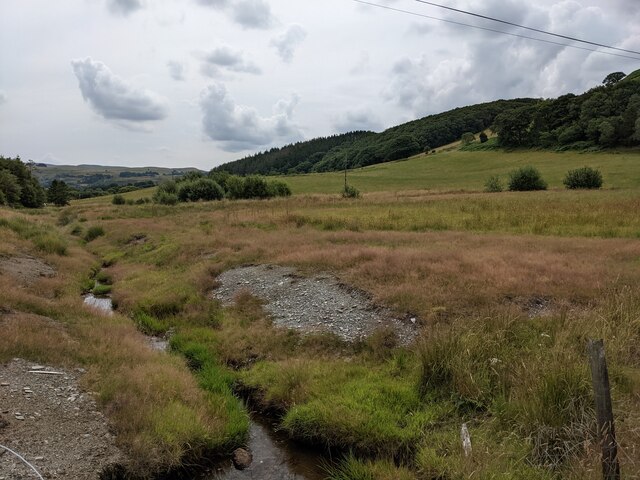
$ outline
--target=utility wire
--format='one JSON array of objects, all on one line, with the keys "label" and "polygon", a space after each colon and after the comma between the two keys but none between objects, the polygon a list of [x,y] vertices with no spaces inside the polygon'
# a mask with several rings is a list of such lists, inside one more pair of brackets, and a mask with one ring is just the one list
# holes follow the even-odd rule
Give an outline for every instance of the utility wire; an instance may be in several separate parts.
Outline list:
[{"label": "utility wire", "polygon": [[0,448],[1,448],[7,451],[12,454],[16,457],[33,470],[40,480],[44,480],[40,473],[38,472],[34,466],[29,463],[26,459],[16,452],[5,446],[1,445],[0,444]]},{"label": "utility wire", "polygon": [[388,6],[374,3],[363,0],[352,0],[353,2],[387,10],[393,11],[410,15],[439,21],[460,26],[468,27],[481,30],[510,36],[525,39],[532,40],[544,43],[571,48],[608,55],[630,59],[640,61],[640,57],[636,57],[628,55],[619,54],[611,52],[594,49],[543,39],[485,27],[465,23],[441,18]]},{"label": "utility wire", "polygon": [[424,0],[414,0],[416,2],[468,15],[520,28],[561,38],[591,45],[605,48],[633,54],[640,55],[640,52],[611,46],[594,42],[573,37],[555,33],[522,25],[512,22],[495,18],[493,17],[483,15],[460,9],[455,8]]}]

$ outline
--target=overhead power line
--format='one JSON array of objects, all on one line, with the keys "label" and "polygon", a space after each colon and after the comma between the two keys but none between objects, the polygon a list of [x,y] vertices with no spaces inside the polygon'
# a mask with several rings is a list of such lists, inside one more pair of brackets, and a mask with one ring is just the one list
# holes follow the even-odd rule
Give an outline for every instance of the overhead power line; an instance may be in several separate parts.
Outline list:
[{"label": "overhead power line", "polygon": [[633,54],[640,55],[639,51],[628,50],[591,41],[555,33],[535,28],[522,25],[512,22],[460,9],[455,8],[424,0],[414,0],[416,2],[468,15],[520,28],[560,38],[605,48]]},{"label": "overhead power line", "polygon": [[451,24],[510,36],[525,39],[531,40],[548,44],[576,49],[591,52],[630,59],[640,61],[640,57],[636,57],[612,52],[599,50],[550,40],[523,35],[471,24],[445,19],[424,14],[375,3],[363,0],[351,0],[354,2],[386,10],[392,11],[409,15],[443,22]]}]

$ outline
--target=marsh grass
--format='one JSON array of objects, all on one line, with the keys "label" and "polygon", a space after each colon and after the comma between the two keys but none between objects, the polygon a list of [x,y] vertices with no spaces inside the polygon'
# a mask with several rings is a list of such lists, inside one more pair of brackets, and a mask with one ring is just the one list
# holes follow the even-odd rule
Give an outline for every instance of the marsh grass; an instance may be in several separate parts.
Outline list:
[{"label": "marsh grass", "polygon": [[16,233],[20,238],[30,240],[36,248],[43,253],[61,255],[66,255],[68,246],[66,240],[59,234],[55,228],[45,226],[41,223],[30,220],[21,215],[8,218],[0,218],[0,228],[4,227],[9,229]]}]

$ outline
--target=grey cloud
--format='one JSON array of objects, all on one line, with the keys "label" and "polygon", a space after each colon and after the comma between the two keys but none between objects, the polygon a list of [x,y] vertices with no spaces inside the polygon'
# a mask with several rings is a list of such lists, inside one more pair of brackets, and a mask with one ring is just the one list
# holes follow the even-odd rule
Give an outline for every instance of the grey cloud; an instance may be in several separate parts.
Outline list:
[{"label": "grey cloud", "polygon": [[0,105],[4,104],[7,100],[7,96],[5,92],[0,90]]},{"label": "grey cloud", "polygon": [[244,54],[239,51],[235,51],[226,46],[221,46],[206,54],[203,58],[202,73],[208,76],[213,77],[217,76],[221,70],[233,72],[242,73],[261,74],[260,68],[252,62],[244,59]]},{"label": "grey cloud", "polygon": [[[433,30],[436,35],[441,28],[461,37],[454,54],[439,62],[426,54],[419,58],[404,58],[396,62],[391,69],[391,79],[383,93],[386,98],[402,108],[420,116],[460,106],[501,98],[532,96],[552,97],[569,92],[581,92],[592,86],[586,82],[595,75],[604,79],[612,59],[603,55],[506,36],[457,27],[442,25]],[[575,36],[585,36],[613,43],[620,43],[626,34],[623,29],[616,29],[616,19],[602,9],[594,7],[584,8],[574,1],[563,1],[546,10],[533,5],[517,9],[514,3],[495,0],[483,0],[483,2],[466,2],[458,7],[481,13],[500,11],[500,17],[536,27]]]},{"label": "grey cloud", "polygon": [[275,22],[269,3],[264,0],[235,0],[232,2],[228,0],[195,0],[200,5],[223,11],[235,22],[247,29],[269,29]]},{"label": "grey cloud", "polygon": [[107,0],[107,5],[110,12],[114,14],[126,16],[142,8],[143,4],[141,0]]},{"label": "grey cloud", "polygon": [[286,63],[290,63],[293,59],[295,51],[305,39],[307,35],[306,30],[300,25],[296,24],[292,24],[283,32],[272,40],[271,44],[276,50],[281,59]]},{"label": "grey cloud", "polygon": [[365,130],[378,131],[383,130],[382,122],[368,109],[361,109],[363,110],[350,111],[340,116],[333,124],[334,130],[339,133],[343,133],[351,131]]},{"label": "grey cloud", "polygon": [[177,81],[185,81],[185,72],[186,68],[184,64],[180,62],[176,61],[169,61],[167,64],[171,78]]},{"label": "grey cloud", "polygon": [[239,0],[233,3],[232,10],[232,18],[239,24],[245,28],[250,29],[268,29],[273,25],[274,21],[269,4],[263,0]]},{"label": "grey cloud", "polygon": [[303,138],[302,133],[292,120],[293,111],[298,101],[295,96],[289,101],[282,100],[275,105],[273,116],[263,117],[253,108],[236,104],[234,100],[228,93],[224,85],[220,84],[212,84],[201,93],[200,104],[203,115],[203,130],[209,138],[219,143],[222,149],[229,152],[234,152],[253,149],[270,144],[277,140],[284,141],[295,141]]},{"label": "grey cloud", "polygon": [[165,119],[167,115],[167,108],[164,101],[153,92],[135,87],[114,74],[105,64],[88,57],[82,60],[76,59],[71,62],[75,74],[78,80],[80,89],[84,99],[96,113],[106,119],[124,126],[138,128],[146,122]]}]

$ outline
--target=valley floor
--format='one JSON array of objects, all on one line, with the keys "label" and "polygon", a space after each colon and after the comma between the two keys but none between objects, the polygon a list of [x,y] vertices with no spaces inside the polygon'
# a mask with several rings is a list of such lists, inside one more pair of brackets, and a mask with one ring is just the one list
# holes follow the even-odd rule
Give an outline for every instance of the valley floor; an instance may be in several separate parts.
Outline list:
[{"label": "valley floor", "polygon": [[[14,357],[67,370],[86,369],[79,383],[109,420],[127,471],[150,477],[188,465],[202,467],[221,459],[228,462],[233,450],[246,444],[251,423],[242,396],[257,410],[272,417],[287,438],[345,457],[326,472],[333,479],[600,478],[593,400],[585,348],[587,338],[605,339],[624,478],[640,478],[640,222],[640,193],[634,188],[588,192],[484,193],[376,192],[351,200],[328,194],[263,201],[228,201],[177,205],[113,205],[99,198],[34,213],[0,209],[0,329],[0,364],[11,365]],[[82,294],[92,290],[111,295],[116,313],[108,318],[82,305]],[[298,308],[324,312],[332,321],[317,320],[328,328],[310,332],[296,328]],[[17,258],[39,259],[49,268],[26,280],[15,276],[9,268]],[[351,292],[360,304],[361,322],[352,325],[340,302],[330,298]],[[151,350],[144,334],[169,339],[170,354]],[[460,442],[460,427],[465,422],[472,437],[473,454],[466,457]],[[9,312],[47,317],[54,323],[8,321]],[[338,290],[311,292],[322,277]],[[102,227],[103,236],[82,239],[89,227]],[[316,292],[328,305],[312,309]],[[401,322],[370,322],[378,314]],[[410,329],[412,335],[398,334],[398,327]]]}]

